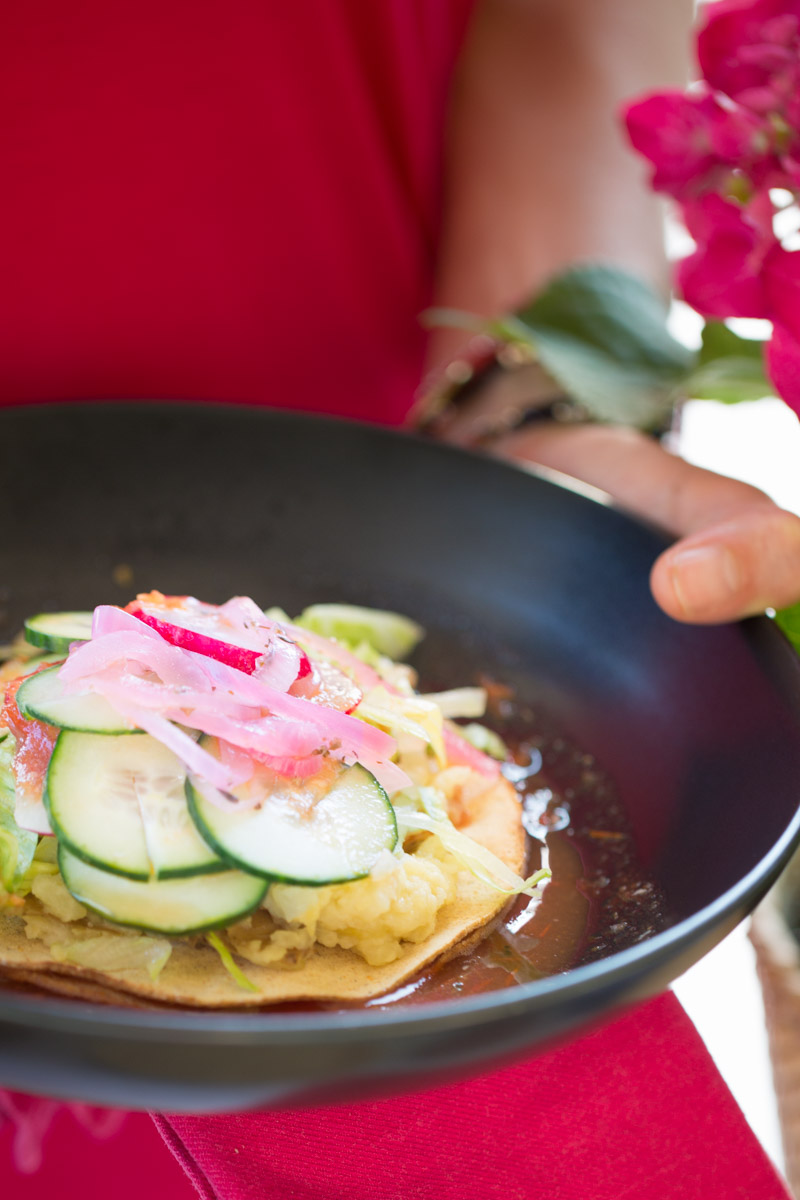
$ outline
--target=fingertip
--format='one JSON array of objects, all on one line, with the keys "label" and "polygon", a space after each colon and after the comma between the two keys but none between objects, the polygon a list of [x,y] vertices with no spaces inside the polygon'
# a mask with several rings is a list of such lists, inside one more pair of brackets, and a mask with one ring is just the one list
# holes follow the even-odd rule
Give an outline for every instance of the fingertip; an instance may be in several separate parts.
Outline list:
[{"label": "fingertip", "polygon": [[712,543],[690,545],[680,544],[659,557],[651,572],[651,589],[657,602],[667,614],[677,620],[692,623],[710,623],[735,619],[742,614],[744,605],[745,579],[741,562],[732,548],[724,544]]},{"label": "fingertip", "polygon": [[679,542],[660,556],[651,571],[651,588],[656,601],[668,615],[680,621],[695,623],[715,623],[735,620],[762,612],[768,607],[782,608],[800,599],[800,520],[792,514],[772,506],[759,506],[703,533]]}]

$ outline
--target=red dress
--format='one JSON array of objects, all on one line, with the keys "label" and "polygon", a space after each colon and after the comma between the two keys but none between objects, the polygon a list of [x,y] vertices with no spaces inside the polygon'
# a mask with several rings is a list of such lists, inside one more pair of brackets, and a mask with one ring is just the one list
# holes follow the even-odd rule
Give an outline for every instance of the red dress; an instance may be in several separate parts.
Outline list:
[{"label": "red dress", "polygon": [[140,0],[134,5],[105,0],[12,2],[0,16],[0,403],[76,398],[220,399],[342,414],[390,423],[402,421],[419,379],[425,342],[417,316],[429,301],[437,231],[444,117],[449,80],[473,0]]}]

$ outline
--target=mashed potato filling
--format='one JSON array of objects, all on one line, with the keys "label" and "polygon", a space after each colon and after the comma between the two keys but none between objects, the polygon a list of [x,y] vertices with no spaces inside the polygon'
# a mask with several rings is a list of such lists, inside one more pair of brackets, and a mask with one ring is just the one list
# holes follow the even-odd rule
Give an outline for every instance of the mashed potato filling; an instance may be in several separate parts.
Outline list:
[{"label": "mashed potato filling", "polygon": [[309,950],[315,942],[328,948],[339,947],[356,951],[370,966],[383,966],[401,957],[404,942],[421,943],[433,934],[440,909],[455,898],[459,865],[435,837],[427,837],[414,853],[385,854],[367,878],[343,884],[314,887],[273,884],[263,906],[279,927],[265,942],[247,941],[240,926],[234,937],[237,951],[254,962],[278,964],[299,951]]}]

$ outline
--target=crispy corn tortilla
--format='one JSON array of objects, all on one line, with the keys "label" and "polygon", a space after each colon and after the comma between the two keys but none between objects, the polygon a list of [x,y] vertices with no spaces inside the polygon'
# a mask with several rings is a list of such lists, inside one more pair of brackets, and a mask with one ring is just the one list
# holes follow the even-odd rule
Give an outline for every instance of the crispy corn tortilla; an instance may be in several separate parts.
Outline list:
[{"label": "crispy corn tortilla", "polygon": [[[37,983],[48,991],[76,995],[101,1002],[117,1002],[120,994],[156,1003],[205,1008],[251,1008],[280,1003],[304,1001],[358,1002],[389,992],[432,962],[473,946],[508,902],[508,896],[464,871],[459,872],[456,898],[440,909],[433,934],[420,944],[405,942],[402,957],[385,966],[370,966],[356,951],[315,945],[306,960],[296,968],[241,963],[258,992],[247,991],[234,981],[211,946],[174,940],[171,957],[156,981],[152,981],[144,969],[101,971],[56,960],[43,941],[27,938],[23,919],[13,910],[0,911],[0,972],[29,985]],[[526,847],[519,802],[511,786],[501,776],[460,804],[458,823],[461,831],[488,848],[518,874],[524,869]]]}]

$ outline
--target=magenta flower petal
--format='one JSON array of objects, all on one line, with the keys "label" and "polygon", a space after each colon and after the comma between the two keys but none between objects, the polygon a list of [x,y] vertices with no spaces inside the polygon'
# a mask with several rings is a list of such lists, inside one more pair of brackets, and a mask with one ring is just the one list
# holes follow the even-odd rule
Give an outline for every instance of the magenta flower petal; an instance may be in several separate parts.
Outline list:
[{"label": "magenta flower petal", "polygon": [[768,302],[761,273],[764,257],[770,246],[765,240],[763,232],[747,220],[744,209],[713,194],[708,194],[684,205],[684,216],[688,229],[697,243],[697,251],[678,264],[677,274],[678,286],[685,300],[705,317],[724,318],[734,316],[763,318],[769,316]]},{"label": "magenta flower petal", "polygon": [[800,341],[800,252],[790,252],[777,245],[770,250],[765,260],[763,274],[764,287],[771,318],[793,334]]},{"label": "magenta flower petal", "polygon": [[708,119],[701,105],[679,91],[664,91],[649,95],[629,105],[623,115],[630,140],[635,149],[654,165],[652,185],[655,190],[679,196],[691,182],[715,164],[716,156],[712,146]]},{"label": "magenta flower petal", "polygon": [[800,0],[720,0],[706,7],[707,17],[697,36],[698,59],[704,77],[711,87],[743,103],[748,99],[757,106],[759,112],[771,111],[766,105],[772,103],[769,92],[776,88],[776,95],[786,93],[782,86],[786,73],[793,73],[797,60],[796,48],[800,21]]},{"label": "magenta flower petal", "polygon": [[706,92],[686,94],[676,91],[665,91],[651,94],[629,105],[622,115],[633,147],[652,163],[655,168],[651,182],[653,188],[681,199],[698,194],[711,183],[719,183],[730,175],[731,167],[744,168],[759,161],[771,151],[772,132],[767,122],[756,114],[734,106],[723,107],[716,98]]},{"label": "magenta flower petal", "polygon": [[766,369],[777,393],[800,418],[800,343],[791,331],[781,324],[775,323],[772,338],[766,349]]}]

